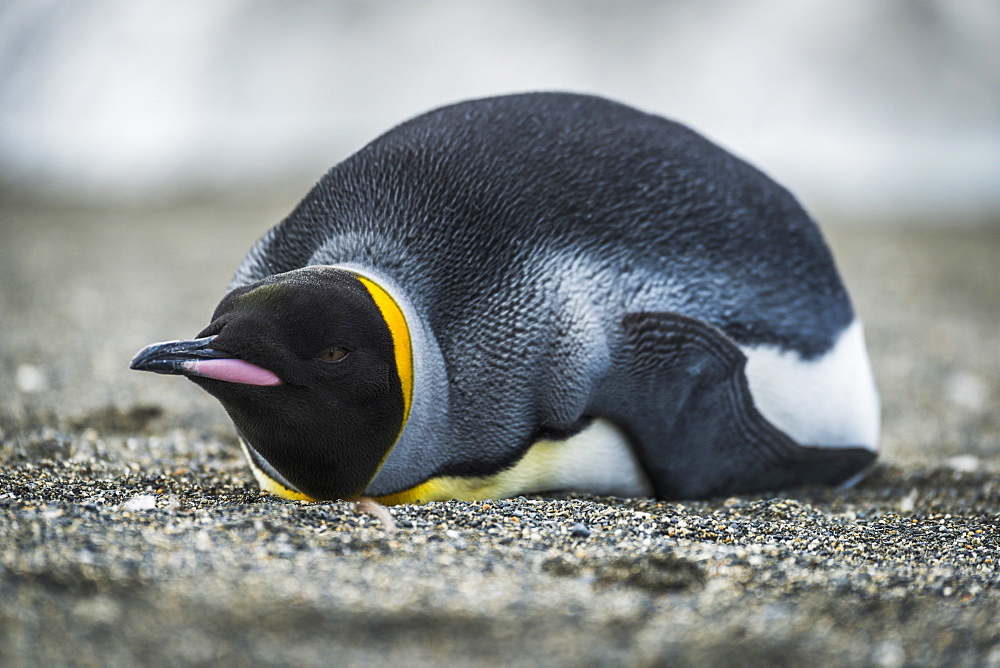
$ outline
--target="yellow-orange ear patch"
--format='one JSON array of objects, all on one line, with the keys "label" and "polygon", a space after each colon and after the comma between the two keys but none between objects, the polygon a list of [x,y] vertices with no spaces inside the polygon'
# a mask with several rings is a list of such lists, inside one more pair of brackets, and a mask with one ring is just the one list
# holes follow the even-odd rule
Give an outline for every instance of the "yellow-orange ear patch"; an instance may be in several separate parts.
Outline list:
[{"label": "yellow-orange ear patch", "polygon": [[414,379],[411,337],[404,314],[395,299],[379,285],[373,281],[361,275],[356,275],[359,281],[366,287],[383,316],[392,337],[396,366],[402,389],[404,406],[403,417],[404,426],[409,415],[412,399]]}]

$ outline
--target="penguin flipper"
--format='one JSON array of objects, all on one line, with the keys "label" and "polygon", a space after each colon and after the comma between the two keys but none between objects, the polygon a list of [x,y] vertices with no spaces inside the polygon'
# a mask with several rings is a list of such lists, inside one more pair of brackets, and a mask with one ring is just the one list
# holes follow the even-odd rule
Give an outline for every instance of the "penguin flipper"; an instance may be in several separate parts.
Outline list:
[{"label": "penguin flipper", "polygon": [[755,407],[744,371],[747,358],[725,333],[702,321],[671,313],[643,312],[624,316],[619,341],[612,356],[612,369],[602,387],[595,411],[616,421],[632,437],[638,456],[659,498],[696,498],[771,490],[810,484],[837,484],[853,477],[873,462],[876,454],[864,447],[820,447],[800,445],[766,420]]}]

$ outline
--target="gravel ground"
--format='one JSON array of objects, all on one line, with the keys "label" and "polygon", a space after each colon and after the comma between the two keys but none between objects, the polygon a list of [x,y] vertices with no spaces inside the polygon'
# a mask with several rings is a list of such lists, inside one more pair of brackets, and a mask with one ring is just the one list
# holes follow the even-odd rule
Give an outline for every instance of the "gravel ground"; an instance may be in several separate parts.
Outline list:
[{"label": "gravel ground", "polygon": [[260,495],[241,460],[232,430],[216,402],[185,380],[128,372],[128,359],[148,341],[192,336],[203,326],[237,262],[255,238],[294,204],[294,194],[266,205],[215,203],[152,210],[85,210],[6,204],[0,215],[0,665],[335,665],[354,664],[745,665],[1000,666],[1000,301],[998,221],[948,231],[909,224],[829,226],[826,230],[863,318],[884,403],[883,460],[869,477],[850,491],[817,489],[689,503],[574,496],[394,507],[395,527],[347,503],[294,503]]}]

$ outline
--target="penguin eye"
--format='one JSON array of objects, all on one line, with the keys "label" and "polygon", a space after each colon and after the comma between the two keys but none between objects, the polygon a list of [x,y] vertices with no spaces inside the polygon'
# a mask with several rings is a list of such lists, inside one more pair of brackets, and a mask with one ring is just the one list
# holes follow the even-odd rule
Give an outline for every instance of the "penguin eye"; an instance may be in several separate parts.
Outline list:
[{"label": "penguin eye", "polygon": [[335,347],[324,350],[319,356],[322,361],[329,362],[339,362],[347,356],[349,352],[347,349],[339,347]]}]

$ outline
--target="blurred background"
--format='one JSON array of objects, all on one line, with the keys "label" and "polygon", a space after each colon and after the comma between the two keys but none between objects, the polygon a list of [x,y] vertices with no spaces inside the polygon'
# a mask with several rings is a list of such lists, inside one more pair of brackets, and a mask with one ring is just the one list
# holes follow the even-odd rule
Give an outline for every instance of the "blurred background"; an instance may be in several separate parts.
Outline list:
[{"label": "blurred background", "polygon": [[852,216],[913,217],[944,223],[993,216],[1000,207],[1000,6],[993,0],[770,0],[624,1],[446,0],[374,2],[130,1],[5,0],[0,11],[0,182],[9,190],[87,202],[131,202],[282,186],[305,188],[328,167],[398,121],[444,103],[505,92],[553,89],[598,93],[686,123],[759,166],[796,192],[809,208]]},{"label": "blurred background", "polygon": [[0,439],[34,430],[95,428],[105,434],[121,430],[124,458],[138,457],[126,415],[163,415],[148,434],[183,428],[215,430],[234,443],[228,420],[216,403],[184,380],[128,372],[128,359],[149,341],[191,337],[204,326],[238,262],[257,237],[283,217],[322,173],[385,129],[429,108],[464,99],[516,91],[551,89],[596,93],[681,121],[756,165],[790,188],[821,223],[864,321],[884,408],[883,450],[889,462],[942,461],[973,469],[986,460],[1000,465],[1000,35],[1000,4],[994,0],[625,0],[615,1],[462,0],[299,2],[159,0],[0,0]]}]

